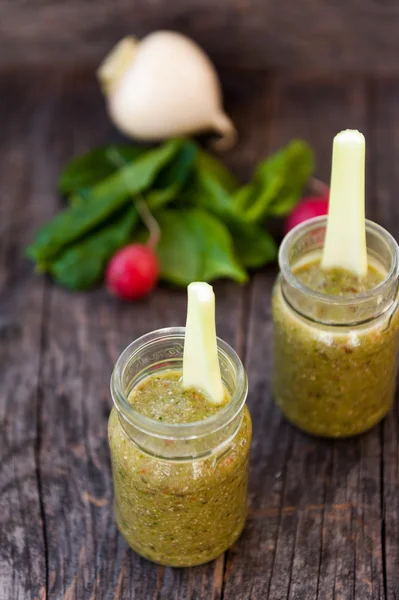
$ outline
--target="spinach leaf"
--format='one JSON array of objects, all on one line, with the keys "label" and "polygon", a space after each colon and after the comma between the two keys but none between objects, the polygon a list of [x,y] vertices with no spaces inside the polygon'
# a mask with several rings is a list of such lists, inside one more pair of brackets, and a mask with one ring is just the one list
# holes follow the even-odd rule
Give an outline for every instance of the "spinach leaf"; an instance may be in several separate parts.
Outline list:
[{"label": "spinach leaf", "polygon": [[269,204],[267,214],[271,216],[283,216],[289,213],[295,205],[301,196],[310,177],[314,169],[314,159],[312,149],[306,142],[299,140],[294,140],[281,152],[277,153],[271,157],[269,165],[265,162],[258,167],[257,173],[265,185],[275,178],[275,172],[278,172],[280,181],[279,190],[272,202]]},{"label": "spinach leaf", "polygon": [[235,246],[236,254],[243,266],[249,269],[254,269],[259,268],[276,259],[277,255],[277,246],[272,236],[263,228],[257,224],[237,222],[231,223],[229,227]]},{"label": "spinach leaf", "polygon": [[236,197],[237,202],[236,207],[240,206],[242,213],[242,217],[248,222],[260,222],[266,218],[268,214],[269,206],[276,198],[279,192],[281,185],[281,179],[277,177],[265,184],[254,181],[253,183],[249,184],[240,190],[239,191]]},{"label": "spinach leaf", "polygon": [[197,172],[196,185],[193,190],[193,195],[197,204],[207,210],[212,212],[226,221],[239,218],[239,215],[236,209],[231,195],[212,174],[200,171]]},{"label": "spinach leaf", "polygon": [[138,221],[138,215],[133,205],[122,211],[122,214],[111,223],[71,246],[67,247],[50,267],[50,272],[56,282],[67,289],[82,290],[88,289],[97,283],[102,279],[106,263],[116,251],[130,242],[134,228]]},{"label": "spinach leaf", "polygon": [[257,268],[275,259],[277,252],[277,247],[271,235],[262,227],[254,223],[247,222],[243,220],[242,216],[235,207],[232,198],[216,179],[209,174],[199,173],[198,180],[198,187],[196,191],[197,204],[216,215],[224,221],[228,227],[232,235],[237,255],[244,267],[251,268]]},{"label": "spinach leaf", "polygon": [[182,145],[182,140],[172,140],[157,148],[150,150],[131,164],[124,167],[97,185],[93,187],[86,201],[70,207],[60,213],[49,223],[40,230],[34,242],[27,250],[28,256],[37,261],[42,269],[48,268],[48,264],[55,258],[62,248],[70,244],[100,225],[131,200],[131,196],[144,191],[151,185],[155,177],[162,167],[170,161]]},{"label": "spinach leaf", "polygon": [[247,275],[235,256],[233,244],[229,231],[218,218],[198,208],[193,208],[182,210],[169,209],[160,212],[157,216],[161,229],[161,239],[157,250],[161,265],[161,277],[168,282],[180,286],[185,286],[194,281],[211,281],[219,277],[227,277],[243,284],[247,279]]},{"label": "spinach leaf", "polygon": [[114,154],[116,153],[123,158],[124,162],[132,162],[145,152],[146,148],[137,146],[114,146],[95,149],[83,155],[79,155],[69,162],[62,172],[59,179],[58,186],[60,193],[64,195],[77,194],[84,197],[89,189],[113,173],[119,168],[114,159]]},{"label": "spinach leaf", "polygon": [[255,190],[254,189],[254,185],[251,183],[240,187],[233,195],[234,204],[236,211],[240,213],[244,213],[250,203]]},{"label": "spinach leaf", "polygon": [[101,279],[107,261],[115,251],[135,238],[144,241],[148,234],[144,227],[138,227],[139,217],[133,202],[142,196],[161,227],[161,238],[158,249],[162,278],[171,284],[184,286],[194,280],[211,281],[219,277],[226,277],[239,282],[247,281],[247,269],[260,267],[276,257],[277,249],[275,242],[262,225],[268,216],[281,216],[290,211],[300,196],[313,168],[313,157],[309,146],[298,139],[259,164],[251,183],[241,187],[224,165],[189,140],[174,139],[152,149],[133,146],[113,146],[96,150],[72,160],[60,176],[59,187],[61,192],[70,196],[70,205],[39,232],[34,242],[27,250],[27,254],[36,261],[38,269],[49,272],[59,284],[72,289],[87,289]]},{"label": "spinach leaf", "polygon": [[294,140],[285,147],[261,162],[256,170],[253,182],[237,191],[234,198],[236,208],[241,211],[248,222],[260,222],[268,216],[282,216],[290,212],[300,197],[314,167],[313,154],[311,148],[306,142],[299,140]]},{"label": "spinach leaf", "polygon": [[237,180],[227,168],[221,162],[211,155],[200,149],[197,159],[197,166],[200,173],[211,176],[219,182],[226,191],[232,192],[238,188],[239,184]]},{"label": "spinach leaf", "polygon": [[160,171],[155,180],[153,185],[146,195],[146,200],[150,210],[154,211],[160,209],[171,201],[174,200],[189,178],[191,174],[198,152],[198,147],[193,141],[185,140],[181,148],[170,162]]}]

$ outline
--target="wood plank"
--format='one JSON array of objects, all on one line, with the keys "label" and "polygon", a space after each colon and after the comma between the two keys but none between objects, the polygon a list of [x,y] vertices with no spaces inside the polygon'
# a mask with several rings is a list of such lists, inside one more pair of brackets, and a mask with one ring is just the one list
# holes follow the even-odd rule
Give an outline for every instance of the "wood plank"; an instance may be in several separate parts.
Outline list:
[{"label": "wood plank", "polygon": [[193,37],[210,53],[219,67],[239,67],[257,69],[274,67],[315,69],[378,70],[397,73],[399,12],[394,2],[375,2],[371,0],[349,3],[342,0],[297,0],[293,2],[250,0],[220,0],[216,3],[211,0],[180,0],[172,3],[165,0],[127,2],[123,0],[98,0],[94,3],[89,0],[38,0],[28,3],[23,0],[1,0],[0,5],[0,64],[7,67],[24,64],[96,66],[113,45],[124,35],[132,33],[140,36],[156,29],[175,29]]},{"label": "wood plank", "polygon": [[[323,506],[323,512],[310,527],[299,519],[297,525],[296,544],[293,548],[292,563],[292,576],[289,590],[292,597],[299,598],[312,597],[329,598],[334,595],[344,598],[360,597],[365,598],[383,597],[382,588],[381,561],[369,547],[370,541],[381,550],[379,493],[380,489],[379,434],[378,428],[361,438],[335,443],[313,440],[295,432],[293,459],[287,468],[287,485],[285,491],[289,505],[310,506]],[[296,121],[297,126],[282,118],[288,132],[302,136],[309,140],[316,149],[318,161],[318,173],[321,178],[327,179],[330,164],[332,136],[340,129],[347,127],[358,128],[368,134],[367,109],[364,83],[355,79],[340,81],[322,80],[304,85],[300,94],[296,82],[290,83],[284,93],[289,99],[284,112]],[[363,497],[364,482],[366,478],[374,484],[377,496]],[[366,579],[371,580],[376,573],[373,590],[364,585]],[[280,561],[279,573],[284,573],[284,562]],[[305,555],[307,568],[303,568],[302,559]],[[321,533],[319,545],[314,541]],[[309,569],[309,553],[313,560]],[[277,554],[274,571],[279,562]],[[287,495],[292,489],[292,497]]]},{"label": "wood plank", "polygon": [[[256,276],[252,291],[246,364],[251,384],[249,401],[254,423],[254,441],[252,452],[250,520],[245,534],[228,555],[224,599],[242,598],[343,599],[359,598],[366,599],[384,598],[381,528],[381,462],[380,431],[378,427],[369,433],[353,440],[334,442],[312,438],[303,434],[286,423],[273,404],[270,387],[271,365],[271,335],[270,294],[276,270],[266,270]],[[360,128],[367,135],[369,128],[364,83],[355,79],[286,79],[282,77],[276,82],[273,94],[272,126],[269,147],[275,148],[295,136],[306,138],[316,150],[319,177],[327,179],[330,167],[332,138],[335,133],[345,127]],[[270,92],[266,89],[261,97],[270,99]]]},{"label": "wood plank", "polygon": [[[150,330],[165,326],[185,324],[186,292],[172,291],[162,287],[148,299],[137,303],[119,303],[100,290],[85,294],[70,294],[61,289],[50,286],[43,337],[42,404],[40,467],[42,474],[42,498],[48,547],[49,597],[81,600],[94,598],[143,599],[155,598],[220,599],[224,559],[196,569],[163,569],[142,559],[128,549],[116,530],[112,512],[112,489],[107,438],[107,420],[111,405],[109,379],[112,367],[122,349],[135,338]],[[63,99],[57,104],[53,125],[55,132],[53,143],[45,149],[44,158],[50,165],[61,164],[77,151],[110,140],[108,125],[103,118],[103,103],[92,83],[77,80],[65,82]],[[218,325],[218,334],[235,345],[240,344],[243,303],[242,288],[231,283],[216,284]],[[48,179],[47,188],[55,207],[59,202],[55,194],[56,175],[54,166],[54,176]]]},{"label": "wood plank", "polygon": [[[375,197],[374,218],[399,240],[399,209],[396,196],[399,183],[399,178],[396,166],[399,155],[399,136],[397,126],[399,115],[398,101],[399,97],[399,81],[378,81],[371,87],[372,111],[375,120],[371,139],[374,155],[374,187],[372,192]],[[390,599],[398,598],[399,582],[399,513],[398,508],[399,486],[399,451],[398,447],[399,431],[399,421],[398,406],[396,402],[393,410],[383,425],[381,433],[383,445],[383,453],[381,458],[382,470],[383,494],[381,500],[384,519],[381,524],[381,534],[383,539],[384,575],[386,582],[386,596]]]},{"label": "wood plank", "polygon": [[[135,337],[158,326],[183,324],[186,294],[162,287],[145,302],[121,305],[100,290],[87,294],[70,294],[35,277],[19,251],[32,237],[34,229],[62,204],[54,192],[58,169],[73,154],[114,137],[94,80],[66,77],[61,88],[58,79],[15,77],[0,79],[0,114],[4,114],[0,144],[0,354],[3,370],[0,398],[0,490],[0,600],[53,597],[74,600],[98,598],[246,600],[252,598],[331,599],[394,599],[399,588],[398,453],[398,406],[381,426],[352,441],[331,442],[309,438],[287,425],[273,405],[270,390],[271,356],[271,327],[269,297],[276,269],[265,269],[245,288],[222,282],[217,284],[219,334],[244,354],[251,385],[249,401],[254,423],[250,493],[250,516],[244,534],[227,556],[195,569],[165,569],[151,564],[130,551],[115,529],[111,505],[112,489],[106,431],[110,402],[108,385],[110,371],[120,351]],[[319,177],[328,177],[332,136],[342,127],[359,127],[369,139],[368,214],[398,236],[398,210],[392,195],[396,187],[395,159],[399,146],[395,125],[398,119],[399,84],[392,81],[365,82],[355,78],[280,78],[272,80],[265,73],[245,74],[238,84],[233,74],[227,80],[228,105],[242,135],[239,147],[225,158],[244,179],[249,176],[253,164],[267,152],[297,135],[307,138],[317,150]]]},{"label": "wood plank", "polygon": [[44,292],[44,281],[33,276],[31,268],[23,257],[22,252],[39,223],[51,214],[52,204],[43,185],[49,173],[48,167],[42,159],[42,150],[49,133],[49,116],[52,102],[43,97],[39,103],[42,79],[17,77],[12,81],[3,76],[0,81],[0,346],[1,377],[0,384],[0,599],[27,599],[44,600],[46,596],[46,546],[43,529],[41,499],[41,476],[37,459],[40,430],[40,399],[39,376],[41,361],[41,330],[43,318]]}]

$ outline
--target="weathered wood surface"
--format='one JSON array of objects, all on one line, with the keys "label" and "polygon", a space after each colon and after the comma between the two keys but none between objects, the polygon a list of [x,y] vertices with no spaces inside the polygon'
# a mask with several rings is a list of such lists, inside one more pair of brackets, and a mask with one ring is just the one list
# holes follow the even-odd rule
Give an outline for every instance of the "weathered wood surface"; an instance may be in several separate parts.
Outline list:
[{"label": "weathered wood surface", "polygon": [[[161,288],[148,300],[135,304],[119,304],[100,290],[87,294],[70,294],[35,276],[21,252],[38,226],[61,206],[54,189],[59,168],[71,155],[115,136],[106,118],[101,97],[91,79],[45,75],[3,76],[0,84],[0,600],[52,599],[75,600],[259,600],[394,600],[399,597],[399,526],[398,411],[397,406],[381,426],[354,440],[331,442],[307,437],[287,424],[273,405],[270,389],[271,351],[270,292],[276,268],[264,269],[244,289],[230,283],[217,283],[219,333],[236,347],[245,361],[250,380],[249,404],[254,422],[250,483],[250,514],[244,534],[232,549],[213,563],[193,569],[171,569],[154,566],[129,550],[115,529],[112,513],[112,491],[106,431],[110,402],[108,383],[111,368],[122,348],[135,337],[158,326],[183,324],[186,295]],[[241,132],[240,145],[226,159],[244,180],[258,158],[296,135],[308,139],[317,151],[319,177],[328,177],[332,135],[342,127],[360,127],[369,140],[368,213],[399,237],[399,210],[397,201],[399,145],[399,81],[355,78],[273,78],[262,72],[241,74],[226,81],[228,104]]]},{"label": "weathered wood surface", "polygon": [[399,7],[396,0],[294,0],[151,0],[30,0],[0,0],[0,66],[16,66],[22,64],[96,66],[117,40],[127,34],[143,35],[153,30],[166,28],[180,31],[192,37],[205,47],[220,67],[241,67],[255,69],[274,67],[343,70],[379,70],[398,74],[399,35]]}]

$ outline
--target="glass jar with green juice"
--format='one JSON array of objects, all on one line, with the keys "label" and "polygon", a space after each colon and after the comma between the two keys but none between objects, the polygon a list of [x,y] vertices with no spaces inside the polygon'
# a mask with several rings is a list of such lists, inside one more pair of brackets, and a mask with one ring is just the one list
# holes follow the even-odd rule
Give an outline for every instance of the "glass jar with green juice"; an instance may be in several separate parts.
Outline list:
[{"label": "glass jar with green juice", "polygon": [[399,256],[397,243],[385,229],[370,221],[365,222],[368,260],[368,275],[361,279],[339,270],[321,271],[320,260],[326,232],[327,217],[317,217],[299,225],[286,236],[281,246],[279,256],[280,274],[274,288],[272,304],[274,328],[274,364],[273,383],[275,400],[287,419],[308,433],[335,438],[356,435],[371,428],[385,416],[392,404],[395,391],[399,334],[398,297],[398,272]]},{"label": "glass jar with green juice", "polygon": [[232,348],[221,340],[217,341],[220,367],[226,397],[223,405],[213,406],[199,391],[183,391],[181,384],[185,328],[169,328],[152,332],[136,340],[122,353],[115,366],[111,380],[111,389],[114,405],[109,421],[109,438],[114,486],[114,505],[117,525],[129,545],[142,556],[160,564],[174,566],[188,566],[200,564],[214,559],[232,545],[243,529],[247,512],[247,488],[249,453],[252,429],[250,416],[246,406],[247,378],[241,361]]}]

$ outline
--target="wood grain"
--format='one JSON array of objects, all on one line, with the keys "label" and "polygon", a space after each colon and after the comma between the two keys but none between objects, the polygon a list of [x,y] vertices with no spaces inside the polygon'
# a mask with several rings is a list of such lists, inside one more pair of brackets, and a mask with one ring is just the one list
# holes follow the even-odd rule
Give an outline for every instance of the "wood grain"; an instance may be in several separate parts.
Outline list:
[{"label": "wood grain", "polygon": [[29,2],[22,0],[0,0],[0,65],[6,67],[24,64],[96,67],[115,42],[127,34],[143,35],[153,30],[166,28],[180,31],[194,38],[211,54],[219,68],[227,67],[256,69],[273,68],[288,68],[377,71],[398,73],[399,39],[397,33],[399,26],[399,8],[395,1],[356,0],[348,3],[343,0],[297,0],[293,2],[278,0],[177,0],[173,2],[166,0],[145,1],[107,0],[37,0]]},{"label": "wood grain", "polygon": [[[39,466],[42,484],[41,490],[48,555],[48,592],[50,598],[80,599],[89,598],[147,599],[155,597],[166,598],[220,598],[223,572],[223,556],[216,563],[190,570],[160,569],[131,552],[116,531],[112,510],[112,489],[107,438],[107,421],[110,409],[109,380],[112,367],[122,349],[135,338],[146,332],[160,327],[184,324],[186,298],[184,292],[174,292],[161,288],[147,300],[132,304],[120,304],[101,291],[85,294],[70,294],[51,285],[48,291],[42,334],[43,338],[40,420]],[[60,204],[55,194],[57,165],[65,162],[71,155],[109,139],[107,122],[103,115],[103,103],[92,84],[73,79],[63,89],[55,104],[53,122],[54,137],[43,150],[43,159],[48,164],[47,193],[52,197],[54,206]],[[240,338],[238,333],[242,320],[242,289],[230,283],[216,285],[218,300],[218,327],[220,335],[234,344]]]},{"label": "wood grain", "polygon": [[[372,96],[372,105],[375,124],[372,134],[373,147],[378,148],[374,170],[374,186],[372,192],[375,198],[374,217],[398,239],[399,235],[399,208],[396,199],[396,192],[399,181],[398,173],[394,163],[399,150],[399,134],[396,126],[399,116],[399,110],[397,100],[399,92],[399,84],[395,81],[378,81]],[[399,452],[398,448],[399,430],[398,424],[399,420],[398,408],[397,403],[389,418],[385,420],[381,427],[381,438],[383,446],[381,457],[381,483],[383,487],[383,493],[381,497],[381,507],[383,518],[381,525],[381,534],[384,544],[384,575],[387,598],[397,598],[399,594],[399,513],[398,509],[399,487]]]},{"label": "wood grain", "polygon": [[[103,103],[94,80],[81,75],[29,76],[21,74],[0,76],[0,360],[0,600],[20,599],[107,600],[281,600],[393,600],[399,596],[399,536],[398,407],[378,428],[354,440],[328,442],[305,436],[284,421],[272,401],[270,379],[272,369],[270,295],[276,272],[274,267],[261,271],[243,288],[223,281],[216,285],[218,332],[244,356],[250,382],[249,404],[255,425],[251,460],[249,520],[243,535],[231,550],[214,562],[194,569],[168,569],[151,564],[130,551],[117,532],[112,515],[112,488],[106,430],[110,406],[109,373],[121,350],[135,337],[161,326],[183,324],[186,294],[161,287],[147,301],[121,305],[99,290],[86,294],[70,294],[35,275],[21,253],[37,227],[63,204],[55,192],[58,170],[71,155],[117,137],[106,119]],[[399,155],[399,138],[397,134],[399,83],[394,80],[336,76],[272,76],[264,72],[235,74],[229,71],[226,78],[227,105],[241,133],[239,147],[225,159],[244,181],[262,156],[295,136],[306,138],[316,149],[318,176],[328,179],[332,137],[342,127],[359,127],[368,137],[368,213],[399,237],[396,160]]]},{"label": "wood grain", "polygon": [[[339,598],[346,599],[359,598],[366,599],[385,598],[382,555],[381,512],[380,432],[378,428],[358,439],[340,442],[321,441],[304,435],[286,423],[272,402],[271,391],[271,329],[270,298],[275,272],[265,272],[254,277],[248,322],[249,334],[246,358],[247,372],[251,383],[249,401],[254,423],[254,441],[252,452],[250,521],[245,534],[228,554],[223,598],[293,598],[302,600]],[[291,79],[279,77],[271,87],[266,83],[260,98],[265,111],[270,100],[268,148],[273,149],[297,136],[308,140],[317,150],[317,175],[326,181],[330,167],[332,138],[336,132],[345,127],[360,128],[367,136],[369,125],[364,83],[359,79],[348,80],[339,78]],[[260,119],[265,124],[266,116]]]},{"label": "wood grain", "polygon": [[41,480],[38,463],[37,451],[40,438],[39,408],[41,391],[40,382],[43,309],[45,299],[45,281],[33,276],[31,268],[21,256],[21,250],[28,242],[39,224],[50,216],[53,208],[51,200],[44,192],[43,183],[47,173],[42,157],[43,140],[48,136],[49,116],[51,112],[51,102],[38,102],[41,82],[25,82],[17,78],[3,87],[0,96],[1,131],[0,144],[0,358],[1,366],[0,425],[0,600],[19,599],[45,600],[46,596],[46,543],[43,527],[43,510],[41,498]]}]

